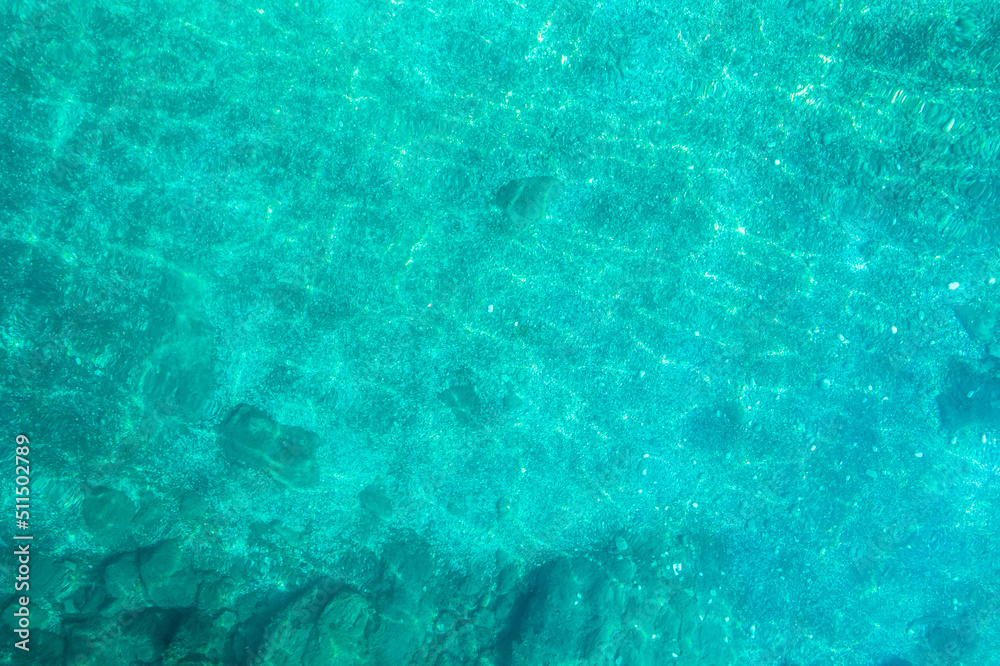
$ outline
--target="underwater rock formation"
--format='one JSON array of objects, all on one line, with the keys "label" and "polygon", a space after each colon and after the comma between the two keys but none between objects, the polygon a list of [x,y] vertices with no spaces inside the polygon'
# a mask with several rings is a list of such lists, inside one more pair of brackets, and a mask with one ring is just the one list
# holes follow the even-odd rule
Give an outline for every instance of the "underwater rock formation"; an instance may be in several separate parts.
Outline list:
[{"label": "underwater rock formation", "polygon": [[230,458],[241,465],[264,472],[286,487],[308,487],[318,482],[318,469],[313,454],[320,440],[316,434],[294,426],[283,426],[259,409],[245,403],[236,406],[226,416],[218,429],[220,443]]}]

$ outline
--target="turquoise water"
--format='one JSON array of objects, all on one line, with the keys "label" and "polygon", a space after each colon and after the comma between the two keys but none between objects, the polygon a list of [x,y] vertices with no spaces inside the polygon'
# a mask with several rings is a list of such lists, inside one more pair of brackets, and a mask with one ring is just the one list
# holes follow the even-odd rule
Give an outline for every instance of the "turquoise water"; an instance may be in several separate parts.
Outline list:
[{"label": "turquoise water", "polygon": [[[3,2],[0,68],[0,409],[7,434],[6,622],[13,630],[21,605],[30,609],[30,654],[5,641],[5,659],[42,664],[784,665],[939,666],[993,663],[998,647],[997,518],[1000,416],[1000,233],[1000,9],[991,2],[642,2],[416,3],[400,2],[170,3]],[[17,546],[30,543],[30,591],[16,590]],[[30,488],[30,520],[14,523],[15,487]]]}]

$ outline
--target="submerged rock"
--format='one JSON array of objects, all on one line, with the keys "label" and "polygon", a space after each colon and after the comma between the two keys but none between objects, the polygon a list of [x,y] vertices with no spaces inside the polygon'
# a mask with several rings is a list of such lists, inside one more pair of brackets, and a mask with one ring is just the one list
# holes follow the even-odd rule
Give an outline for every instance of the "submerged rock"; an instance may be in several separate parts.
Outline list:
[{"label": "submerged rock", "polygon": [[978,373],[965,361],[953,359],[949,367],[949,388],[937,396],[937,400],[942,425],[949,431],[958,431],[971,426],[994,426],[1000,424],[1000,380],[991,372]]},{"label": "submerged rock", "polygon": [[988,342],[993,338],[1000,312],[1000,307],[994,304],[963,304],[955,307],[955,314],[969,335],[971,339],[977,342]]},{"label": "submerged rock", "polygon": [[473,386],[469,385],[455,385],[439,393],[437,397],[450,408],[461,423],[470,423],[475,421],[479,416],[481,408],[481,402]]},{"label": "submerged rock", "polygon": [[318,482],[318,468],[313,454],[320,441],[316,434],[294,426],[281,425],[261,410],[246,404],[240,404],[231,410],[218,429],[221,444],[228,456],[237,463],[266,473],[286,487],[308,487]]},{"label": "submerged rock", "polygon": [[516,229],[520,229],[536,222],[544,217],[548,208],[552,205],[561,194],[564,188],[563,182],[555,177],[547,176],[539,176],[512,180],[502,187],[497,194],[496,203],[504,212]]}]

